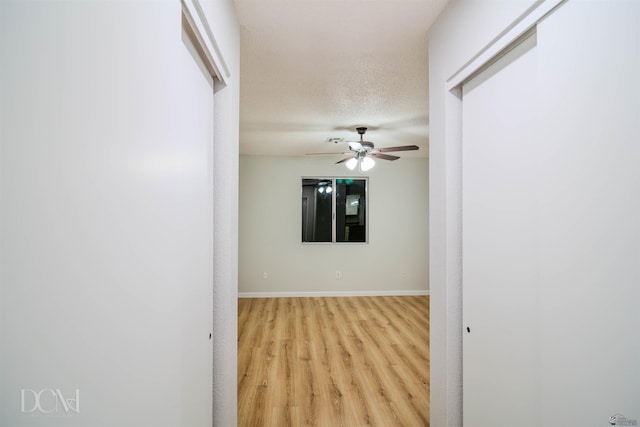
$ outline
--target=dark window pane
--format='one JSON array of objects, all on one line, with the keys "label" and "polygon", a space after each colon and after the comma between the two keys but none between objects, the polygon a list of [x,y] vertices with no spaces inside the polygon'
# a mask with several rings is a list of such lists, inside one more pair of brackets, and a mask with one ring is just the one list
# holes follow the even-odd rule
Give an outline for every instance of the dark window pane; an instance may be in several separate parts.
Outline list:
[{"label": "dark window pane", "polygon": [[302,179],[302,242],[332,242],[332,183],[330,179]]},{"label": "dark window pane", "polygon": [[336,242],[366,242],[366,180],[360,179],[343,178],[336,180]]}]

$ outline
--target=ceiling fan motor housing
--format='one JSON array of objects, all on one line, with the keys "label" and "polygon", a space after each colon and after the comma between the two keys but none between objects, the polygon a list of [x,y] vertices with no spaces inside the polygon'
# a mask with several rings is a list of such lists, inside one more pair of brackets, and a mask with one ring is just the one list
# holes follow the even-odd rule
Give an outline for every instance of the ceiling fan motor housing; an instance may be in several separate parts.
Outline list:
[{"label": "ceiling fan motor housing", "polygon": [[366,151],[370,151],[373,150],[374,146],[375,145],[371,142],[367,141],[361,141],[361,144]]},{"label": "ceiling fan motor housing", "polygon": [[365,133],[367,129],[367,127],[357,127],[356,129],[358,134],[360,135],[360,141],[361,149],[354,150],[354,151],[358,151],[358,153],[362,153],[365,155],[373,150],[374,146],[373,142],[365,141],[363,140],[363,136]]}]

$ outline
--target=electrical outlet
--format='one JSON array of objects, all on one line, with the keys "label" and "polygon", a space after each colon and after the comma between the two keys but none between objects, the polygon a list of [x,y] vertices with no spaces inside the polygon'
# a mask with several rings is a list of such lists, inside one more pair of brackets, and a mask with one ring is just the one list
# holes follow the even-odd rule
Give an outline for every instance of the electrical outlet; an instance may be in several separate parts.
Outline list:
[{"label": "electrical outlet", "polygon": [[268,279],[268,272],[264,271],[263,274],[263,279]]},{"label": "electrical outlet", "polygon": [[342,276],[341,271],[336,271],[336,279],[341,279]]}]

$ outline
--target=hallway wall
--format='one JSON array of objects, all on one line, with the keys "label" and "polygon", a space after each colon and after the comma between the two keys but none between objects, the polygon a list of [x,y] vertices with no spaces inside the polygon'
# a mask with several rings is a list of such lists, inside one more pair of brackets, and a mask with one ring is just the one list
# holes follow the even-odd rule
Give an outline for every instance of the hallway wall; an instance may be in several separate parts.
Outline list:
[{"label": "hallway wall", "polygon": [[[640,376],[636,361],[640,355],[635,332],[640,324],[634,304],[638,299],[640,228],[637,220],[640,201],[637,190],[640,129],[638,95],[640,6],[632,1],[598,2],[570,0],[558,4],[553,2],[451,2],[430,33],[431,203],[431,273],[432,425],[511,425],[519,416],[536,425],[605,424],[616,414],[637,420],[638,383]],[[533,363],[519,362],[523,374],[535,379],[535,416],[511,413],[515,408],[493,391],[495,387],[517,391],[524,381],[511,380],[502,388],[486,370],[475,395],[462,388],[463,368],[465,381],[472,377],[462,363],[462,343],[469,344],[469,336],[477,336],[479,345],[487,345],[486,330],[472,327],[473,335],[462,323],[462,294],[466,287],[477,285],[461,268],[470,262],[462,234],[467,231],[462,224],[472,186],[463,187],[462,173],[471,162],[460,153],[471,143],[468,133],[461,132],[463,96],[446,90],[452,76],[501,34],[505,33],[535,5],[559,6],[538,21],[535,76],[531,83],[535,90],[533,122],[527,136],[535,138],[532,151],[519,150],[515,155],[489,148],[483,154],[501,158],[503,167],[521,170],[525,160],[532,185],[526,193],[530,194],[534,220],[522,221],[516,236],[525,238],[526,245],[512,245],[514,258],[534,268],[518,268],[511,281],[532,283],[530,329],[518,328],[519,340],[525,336],[535,347]],[[480,298],[520,314],[522,310],[505,291],[497,298],[481,292]],[[497,247],[509,240],[495,231],[483,251],[493,261],[501,260]],[[474,414],[461,410],[462,393],[481,409]],[[486,192],[471,195],[486,201],[489,208],[499,206]],[[478,262],[486,276],[505,269]],[[499,115],[505,130],[515,128],[506,114]],[[483,109],[496,112],[490,102],[500,102],[495,92]],[[506,315],[501,320],[512,327],[517,315]],[[501,182],[514,182],[519,174],[513,173]],[[465,358],[473,355],[464,347]],[[497,358],[483,358],[495,364]],[[491,227],[487,220],[479,226]],[[471,306],[464,300],[465,311]]]},{"label": "hallway wall", "polygon": [[[183,40],[180,2],[5,2],[0,2],[1,83],[0,216],[1,220],[0,311],[0,424],[13,426],[202,426],[235,424],[236,309],[237,277],[237,162],[237,149],[239,38],[231,1],[214,1],[203,5],[232,74],[226,87],[216,86],[214,113],[214,88],[196,65]],[[70,410],[58,396],[44,391],[39,408],[32,395],[42,390],[60,390],[60,396],[72,398]],[[217,327],[213,330],[214,307]]]}]

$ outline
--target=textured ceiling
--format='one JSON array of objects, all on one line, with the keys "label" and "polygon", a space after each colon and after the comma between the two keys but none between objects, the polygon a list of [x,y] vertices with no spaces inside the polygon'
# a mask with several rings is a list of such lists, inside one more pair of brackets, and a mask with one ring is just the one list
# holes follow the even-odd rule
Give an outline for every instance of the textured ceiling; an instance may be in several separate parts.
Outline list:
[{"label": "textured ceiling", "polygon": [[235,0],[241,35],[240,154],[271,155],[303,155],[307,153],[347,151],[347,143],[326,142],[328,138],[359,139],[354,127],[363,125],[369,127],[365,139],[374,142],[377,148],[411,144],[421,146],[418,152],[403,152],[401,156],[428,156],[428,74],[427,30],[445,5],[445,0]]}]

